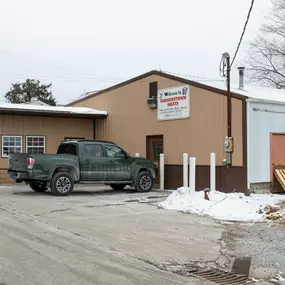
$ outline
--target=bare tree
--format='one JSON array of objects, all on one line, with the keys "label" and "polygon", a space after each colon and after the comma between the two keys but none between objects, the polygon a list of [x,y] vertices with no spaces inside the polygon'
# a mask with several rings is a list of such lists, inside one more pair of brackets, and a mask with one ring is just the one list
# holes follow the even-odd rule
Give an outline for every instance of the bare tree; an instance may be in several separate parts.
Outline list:
[{"label": "bare tree", "polygon": [[267,22],[262,26],[260,35],[251,43],[247,62],[248,70],[247,75],[252,82],[260,82],[262,85],[271,86],[281,89],[285,89],[285,0],[272,0],[272,5],[273,3],[271,14],[267,18]]}]

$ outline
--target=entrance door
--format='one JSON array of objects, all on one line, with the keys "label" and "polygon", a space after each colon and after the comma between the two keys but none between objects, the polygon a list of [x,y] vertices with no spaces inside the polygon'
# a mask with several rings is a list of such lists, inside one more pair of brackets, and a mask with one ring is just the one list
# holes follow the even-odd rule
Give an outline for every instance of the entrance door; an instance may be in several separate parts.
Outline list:
[{"label": "entrance door", "polygon": [[272,182],[273,180],[273,166],[276,165],[285,165],[285,133],[271,133],[270,140],[270,176]]},{"label": "entrance door", "polygon": [[[147,158],[158,162],[159,165],[160,159],[160,154],[163,153],[163,137],[162,135],[158,135],[156,136],[147,136]],[[157,184],[159,184],[159,176],[158,176],[155,182]]]}]

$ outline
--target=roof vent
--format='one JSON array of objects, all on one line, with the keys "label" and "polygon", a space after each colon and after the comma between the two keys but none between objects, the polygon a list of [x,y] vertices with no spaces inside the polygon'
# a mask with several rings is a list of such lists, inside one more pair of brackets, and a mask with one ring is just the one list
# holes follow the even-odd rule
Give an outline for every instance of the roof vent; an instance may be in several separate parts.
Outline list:
[{"label": "roof vent", "polygon": [[244,73],[245,67],[239,67],[237,68],[239,71],[239,88],[240,90],[244,90]]}]

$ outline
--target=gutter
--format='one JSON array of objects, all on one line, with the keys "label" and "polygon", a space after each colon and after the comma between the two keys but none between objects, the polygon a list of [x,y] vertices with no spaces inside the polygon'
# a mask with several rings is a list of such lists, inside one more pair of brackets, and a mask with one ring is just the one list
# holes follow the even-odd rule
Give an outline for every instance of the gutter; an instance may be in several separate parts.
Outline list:
[{"label": "gutter", "polygon": [[[271,100],[267,99],[261,99],[250,98],[246,99],[247,102],[256,103],[265,103],[270,104],[281,105],[285,105],[285,101],[284,102],[280,101]],[[285,97],[283,98],[285,99]]]}]

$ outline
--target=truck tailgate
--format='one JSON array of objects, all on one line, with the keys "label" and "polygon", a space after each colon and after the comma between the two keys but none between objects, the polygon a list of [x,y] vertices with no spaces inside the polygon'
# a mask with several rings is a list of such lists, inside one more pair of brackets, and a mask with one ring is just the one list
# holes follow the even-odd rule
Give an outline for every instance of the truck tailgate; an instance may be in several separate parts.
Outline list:
[{"label": "truck tailgate", "polygon": [[24,172],[27,171],[27,159],[29,155],[26,153],[14,153],[16,154],[11,154],[9,158],[9,165],[8,167],[10,171],[20,172]]}]

